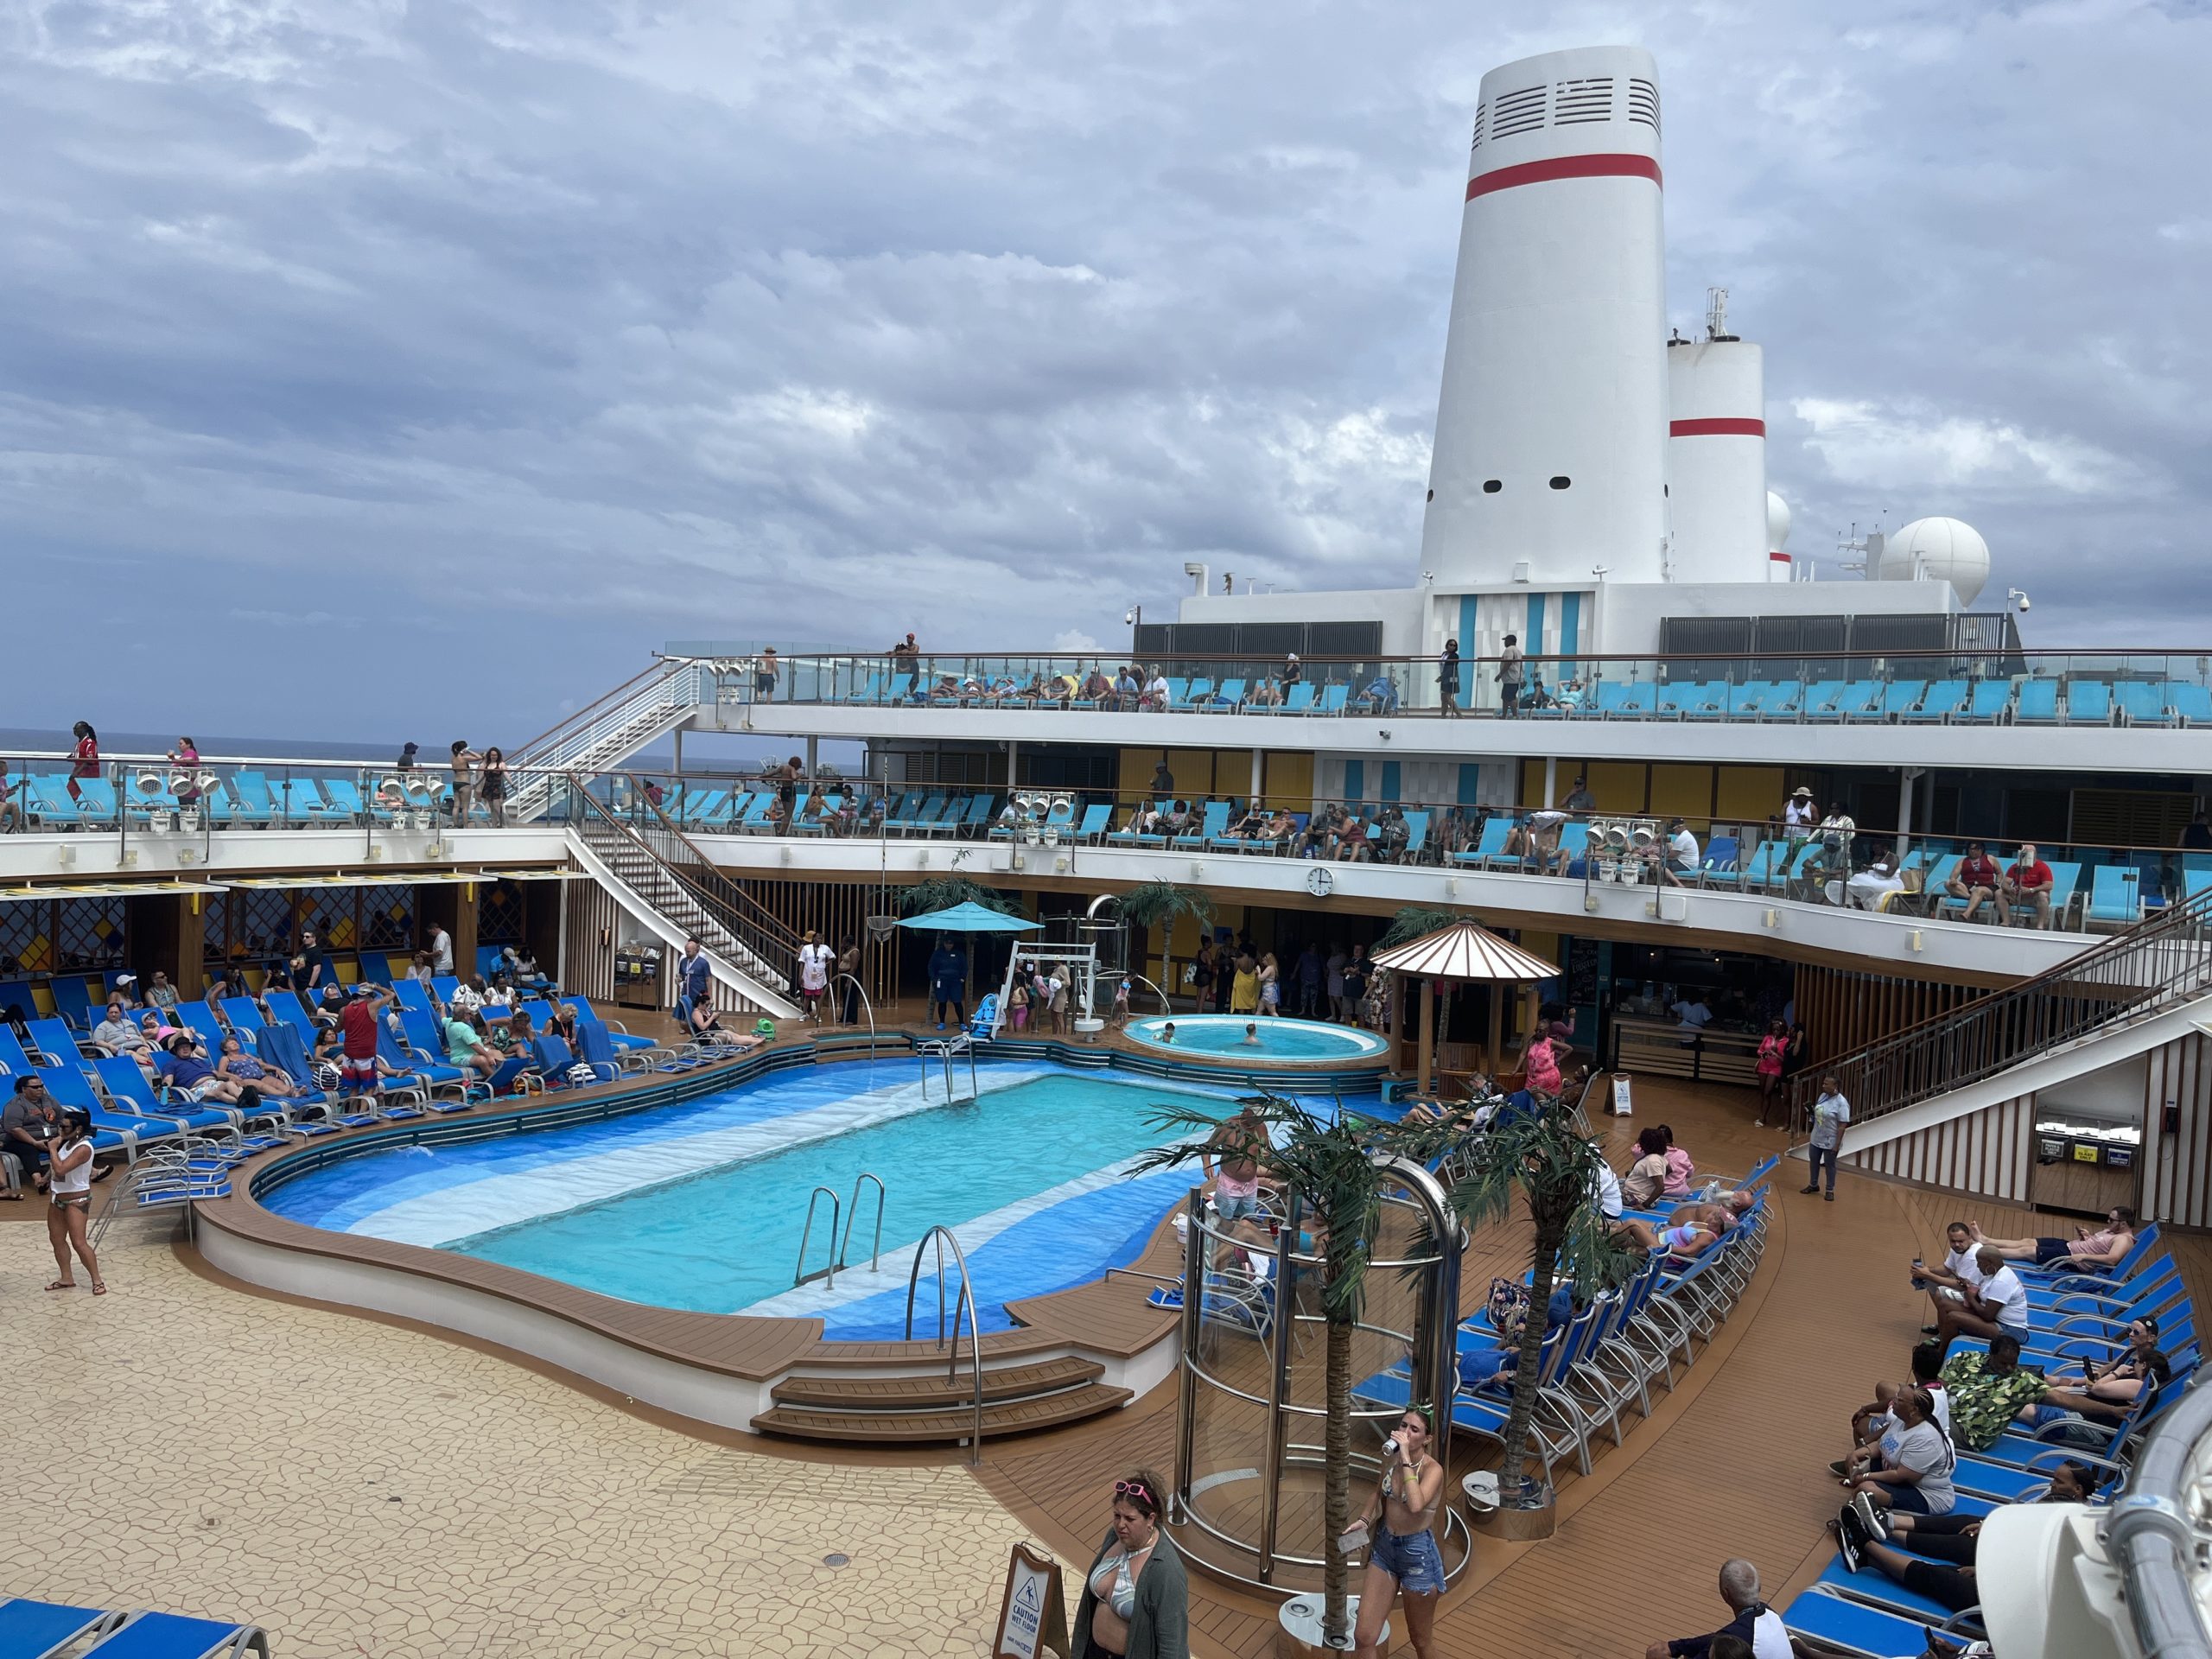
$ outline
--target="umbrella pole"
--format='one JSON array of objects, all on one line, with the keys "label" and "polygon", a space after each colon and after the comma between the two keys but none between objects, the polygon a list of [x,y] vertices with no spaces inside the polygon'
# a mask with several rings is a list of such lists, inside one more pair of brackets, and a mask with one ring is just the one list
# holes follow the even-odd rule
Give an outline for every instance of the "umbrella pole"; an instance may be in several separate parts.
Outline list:
[{"label": "umbrella pole", "polygon": [[1418,1093],[1424,1097],[1431,1096],[1434,1034],[1434,986],[1431,981],[1420,981],[1421,1005],[1419,1037]]},{"label": "umbrella pole", "polygon": [[1503,1071],[1503,1007],[1509,989],[1504,984],[1493,982],[1489,988],[1488,1031],[1489,1069],[1493,1079]]}]

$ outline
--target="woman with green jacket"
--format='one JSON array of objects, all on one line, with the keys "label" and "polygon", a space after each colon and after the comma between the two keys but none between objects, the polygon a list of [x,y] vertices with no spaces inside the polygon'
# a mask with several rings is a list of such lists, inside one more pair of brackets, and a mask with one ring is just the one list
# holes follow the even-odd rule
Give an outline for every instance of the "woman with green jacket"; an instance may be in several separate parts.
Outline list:
[{"label": "woman with green jacket", "polygon": [[1071,1659],[1187,1659],[1187,1578],[1178,1549],[1162,1529],[1165,1485],[1154,1471],[1142,1468],[1115,1484],[1111,1529],[1087,1573],[1072,1631]]}]

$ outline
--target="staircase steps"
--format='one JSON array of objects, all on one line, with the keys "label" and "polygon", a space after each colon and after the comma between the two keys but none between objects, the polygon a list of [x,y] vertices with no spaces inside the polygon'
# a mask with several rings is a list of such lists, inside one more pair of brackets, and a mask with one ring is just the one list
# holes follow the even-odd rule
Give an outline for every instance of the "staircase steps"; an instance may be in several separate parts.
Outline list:
[{"label": "staircase steps", "polygon": [[[948,1378],[942,1371],[922,1376],[802,1376],[787,1378],[771,1391],[775,1404],[830,1411],[967,1409],[972,1418],[974,1378],[972,1371]],[[1100,1382],[1104,1368],[1095,1362],[1065,1357],[1035,1363],[985,1370],[982,1381],[986,1406]]]},{"label": "staircase steps", "polygon": [[[911,1445],[965,1442],[974,1432],[973,1404],[907,1408],[887,1402],[853,1410],[779,1405],[753,1419],[754,1429],[786,1437],[847,1444]],[[987,1372],[982,1434],[988,1440],[1064,1426],[1122,1408],[1133,1397],[1131,1390],[1096,1382],[993,1402],[988,1400],[990,1374]]]}]

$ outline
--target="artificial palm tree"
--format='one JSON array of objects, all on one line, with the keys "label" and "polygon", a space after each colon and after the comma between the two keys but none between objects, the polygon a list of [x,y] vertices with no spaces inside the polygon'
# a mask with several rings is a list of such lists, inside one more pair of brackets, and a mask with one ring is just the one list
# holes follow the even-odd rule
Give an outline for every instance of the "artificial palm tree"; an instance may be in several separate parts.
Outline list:
[{"label": "artificial palm tree", "polygon": [[[1331,1646],[1346,1646],[1349,1564],[1337,1543],[1351,1522],[1351,1404],[1352,1343],[1363,1314],[1367,1272],[1382,1221],[1388,1178],[1382,1166],[1410,1135],[1400,1127],[1356,1122],[1345,1116],[1325,1122],[1293,1100],[1262,1095],[1245,1101],[1268,1128],[1271,1146],[1260,1149],[1271,1178],[1296,1197],[1298,1209],[1319,1243],[1320,1262],[1319,1303],[1325,1330],[1324,1488],[1325,1534],[1324,1640]],[[1157,1128],[1196,1133],[1199,1138],[1164,1145],[1140,1155],[1137,1168],[1149,1170],[1183,1165],[1200,1157],[1218,1121],[1201,1110],[1162,1106],[1149,1119]]]},{"label": "artificial palm tree", "polygon": [[1159,931],[1161,955],[1158,986],[1163,996],[1168,995],[1170,947],[1176,921],[1187,915],[1202,929],[1212,921],[1212,903],[1203,892],[1168,881],[1156,880],[1140,885],[1118,896],[1119,914],[1125,924]]},{"label": "artificial palm tree", "polygon": [[1459,914],[1448,911],[1417,906],[1400,907],[1377,943],[1377,948],[1386,948],[1450,929],[1464,919]]},{"label": "artificial palm tree", "polygon": [[969,902],[1005,914],[1020,914],[1019,905],[1008,896],[955,873],[925,880],[906,889],[899,902],[902,913],[930,913]]},{"label": "artificial palm tree", "polygon": [[1532,1112],[1502,1111],[1487,1129],[1468,1135],[1448,1125],[1400,1132],[1400,1151],[1423,1162],[1446,1155],[1458,1173],[1448,1192],[1452,1209],[1470,1230],[1510,1215],[1516,1187],[1523,1196],[1533,1227],[1529,1311],[1521,1339],[1500,1465],[1500,1503],[1507,1507],[1538,1507],[1541,1490],[1525,1477],[1527,1443],[1541,1377],[1541,1356],[1551,1295],[1561,1275],[1573,1279],[1583,1300],[1626,1281],[1642,1265],[1642,1256],[1620,1246],[1594,1199],[1603,1150],[1579,1130],[1567,1110],[1556,1108]]}]

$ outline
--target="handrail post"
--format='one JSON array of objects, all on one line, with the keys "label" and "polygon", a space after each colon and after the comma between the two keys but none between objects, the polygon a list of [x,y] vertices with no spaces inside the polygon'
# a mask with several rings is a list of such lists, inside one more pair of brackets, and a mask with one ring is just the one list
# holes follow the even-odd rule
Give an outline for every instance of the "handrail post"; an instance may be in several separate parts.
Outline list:
[{"label": "handrail post", "polygon": [[953,1335],[947,1380],[958,1374],[958,1319],[963,1306],[968,1315],[973,1378],[973,1433],[971,1441],[970,1465],[980,1466],[984,1421],[982,1371],[978,1317],[968,1265],[957,1237],[944,1225],[933,1225],[917,1247],[910,1276],[906,1307],[905,1338],[912,1341],[914,1297],[925,1253],[935,1245],[938,1313],[938,1344],[943,1346],[945,1338],[945,1311],[944,1300],[944,1249],[949,1243],[960,1274],[961,1286],[953,1312]]},{"label": "handrail post", "polygon": [[838,1227],[841,1211],[839,1198],[831,1189],[817,1185],[811,1192],[795,1272],[794,1289],[808,1282],[804,1269],[805,1255],[817,1203],[821,1197],[828,1196],[833,1207],[830,1232],[831,1252],[830,1262],[818,1276],[825,1278],[828,1287],[834,1288],[834,1277],[837,1266]]},{"label": "handrail post", "polygon": [[880,1179],[871,1173],[862,1171],[855,1179],[849,1211],[846,1218],[844,1236],[839,1252],[839,1265],[849,1268],[850,1234],[857,1220],[861,1192],[864,1184],[872,1183],[877,1186],[879,1201],[869,1271],[874,1272],[877,1267],[887,1192]]}]

